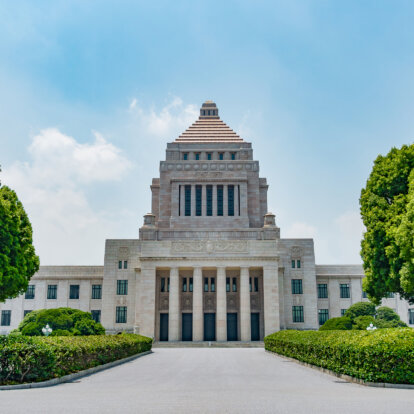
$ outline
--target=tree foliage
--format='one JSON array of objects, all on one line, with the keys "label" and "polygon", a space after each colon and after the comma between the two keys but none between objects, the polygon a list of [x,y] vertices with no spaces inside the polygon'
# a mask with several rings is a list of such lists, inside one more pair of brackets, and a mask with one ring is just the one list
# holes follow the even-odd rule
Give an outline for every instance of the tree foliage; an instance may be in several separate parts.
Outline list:
[{"label": "tree foliage", "polygon": [[22,205],[14,191],[4,185],[0,190],[0,302],[4,302],[8,298],[15,297],[25,292],[27,288],[29,280],[39,268],[39,258],[36,256],[34,247],[32,243],[32,228],[29,220]]},{"label": "tree foliage", "polygon": [[56,308],[54,309],[45,309],[33,311],[27,314],[18,327],[18,331],[27,336],[41,336],[43,327],[47,324],[53,329],[51,336],[89,335],[101,335],[105,334],[105,330],[101,324],[93,321],[91,313],[71,308]]},{"label": "tree foliage", "polygon": [[377,304],[390,292],[397,292],[406,299],[414,303],[414,144],[398,149],[394,148],[385,156],[378,156],[374,163],[372,171],[367,181],[366,187],[362,189],[360,201],[361,214],[366,230],[361,245],[361,253],[366,277],[363,282],[363,286],[370,299]]},{"label": "tree foliage", "polygon": [[374,316],[376,312],[375,306],[373,303],[367,302],[357,302],[349,307],[345,313],[345,316],[349,318],[353,324],[355,318],[356,318],[360,316]]}]

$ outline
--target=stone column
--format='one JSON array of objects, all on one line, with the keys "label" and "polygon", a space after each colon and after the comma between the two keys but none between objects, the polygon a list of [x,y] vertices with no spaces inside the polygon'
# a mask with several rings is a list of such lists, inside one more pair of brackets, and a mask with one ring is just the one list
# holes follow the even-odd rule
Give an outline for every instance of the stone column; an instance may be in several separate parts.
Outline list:
[{"label": "stone column", "polygon": [[[155,302],[156,270],[155,266],[150,262],[141,262],[141,273],[139,283],[137,296],[138,296],[137,312],[136,317],[139,333],[139,334],[150,337],[154,337],[155,321]],[[103,289],[103,299],[107,298],[106,297],[105,281],[104,280]],[[113,296],[107,303],[111,304],[115,301]],[[115,305],[114,303],[112,312],[115,312]],[[105,300],[103,300],[103,304],[105,304]]]},{"label": "stone column", "polygon": [[213,207],[212,216],[217,216],[217,186],[215,183],[212,187],[213,195],[212,199]]},{"label": "stone column", "polygon": [[196,214],[196,195],[195,186],[193,183],[191,186],[191,215],[193,218]]},{"label": "stone column", "polygon": [[239,211],[238,194],[238,189],[239,187],[236,183],[234,186],[234,216],[239,216]]},{"label": "stone column", "polygon": [[203,294],[202,271],[202,267],[195,267],[193,271],[193,341],[203,341]]},{"label": "stone column", "polygon": [[264,335],[266,336],[272,333],[280,330],[279,302],[278,291],[278,261],[274,264],[266,264],[263,268],[263,281],[264,313]]},{"label": "stone column", "polygon": [[227,185],[223,185],[223,217],[227,217],[228,215],[228,187]]},{"label": "stone column", "polygon": [[225,267],[217,267],[217,290],[216,297],[217,301],[216,320],[216,335],[217,341],[227,341],[227,317],[226,294],[226,274]]},{"label": "stone column", "polygon": [[249,274],[249,267],[242,267],[240,270],[240,317],[241,337],[241,341],[251,341],[251,326],[250,297]]},{"label": "stone column", "polygon": [[185,216],[185,185],[181,185],[181,192],[180,196],[181,200],[180,205],[181,209],[180,216]]},{"label": "stone column", "polygon": [[170,268],[170,280],[169,303],[169,328],[168,334],[169,336],[168,341],[179,341],[179,273],[178,268]]},{"label": "stone column", "polygon": [[248,192],[247,183],[242,182],[240,186],[240,204],[241,216],[243,217],[247,217],[248,215]]}]

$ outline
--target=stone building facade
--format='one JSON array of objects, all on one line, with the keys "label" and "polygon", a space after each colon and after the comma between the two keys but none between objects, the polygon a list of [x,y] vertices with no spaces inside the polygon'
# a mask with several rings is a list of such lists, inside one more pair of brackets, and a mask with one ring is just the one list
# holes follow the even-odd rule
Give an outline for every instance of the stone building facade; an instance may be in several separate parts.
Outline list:
[{"label": "stone building facade", "polygon": [[[262,340],[264,336],[281,329],[317,329],[327,318],[341,316],[351,304],[365,299],[362,289],[363,268],[358,265],[323,266],[315,264],[313,239],[282,239],[273,214],[267,208],[267,180],[259,176],[259,163],[253,157],[252,145],[241,138],[220,119],[217,106],[210,100],[201,106],[199,119],[173,142],[167,144],[166,159],[160,163],[160,177],[152,180],[152,208],[139,231],[139,240],[106,240],[104,266],[43,266],[32,279],[26,294],[0,305],[1,314],[0,333],[6,333],[17,326],[27,312],[36,309],[66,306],[92,312],[94,318],[102,323],[108,332],[133,331],[164,341],[241,341]],[[405,322],[414,324],[414,308],[397,296],[384,299],[384,304],[396,310]]]}]

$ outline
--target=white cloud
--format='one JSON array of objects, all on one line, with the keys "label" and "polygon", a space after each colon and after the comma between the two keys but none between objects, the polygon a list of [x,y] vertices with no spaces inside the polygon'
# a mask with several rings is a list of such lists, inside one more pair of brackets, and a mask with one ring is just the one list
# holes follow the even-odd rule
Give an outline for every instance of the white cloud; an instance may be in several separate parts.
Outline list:
[{"label": "white cloud", "polygon": [[108,142],[98,133],[94,132],[95,142],[83,144],[55,129],[45,129],[33,138],[28,150],[31,159],[24,163],[17,162],[4,169],[2,184],[8,185],[16,191],[24,206],[33,225],[35,246],[42,264],[69,264],[102,263],[104,239],[113,231],[115,224],[110,217],[110,213],[103,210],[94,211],[90,204],[87,191],[95,183],[121,179],[131,167],[130,161],[121,153],[120,149]]}]

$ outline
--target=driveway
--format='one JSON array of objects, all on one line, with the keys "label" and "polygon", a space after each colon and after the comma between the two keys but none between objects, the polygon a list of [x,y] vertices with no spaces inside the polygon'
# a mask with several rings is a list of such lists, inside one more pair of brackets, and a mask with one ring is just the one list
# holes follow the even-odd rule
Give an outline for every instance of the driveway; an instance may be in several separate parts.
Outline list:
[{"label": "driveway", "polygon": [[7,413],[167,413],[308,413],[329,414],[352,413],[371,413],[414,412],[414,390],[384,389],[367,387],[350,383],[269,354],[262,349],[250,348],[156,348],[153,353],[133,361],[72,382],[48,388],[6,391],[0,391],[0,413]]}]

